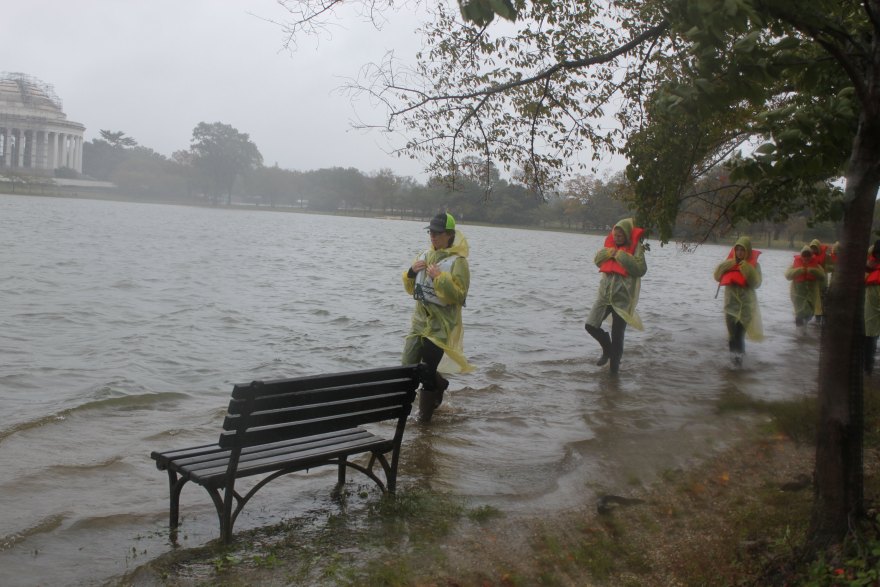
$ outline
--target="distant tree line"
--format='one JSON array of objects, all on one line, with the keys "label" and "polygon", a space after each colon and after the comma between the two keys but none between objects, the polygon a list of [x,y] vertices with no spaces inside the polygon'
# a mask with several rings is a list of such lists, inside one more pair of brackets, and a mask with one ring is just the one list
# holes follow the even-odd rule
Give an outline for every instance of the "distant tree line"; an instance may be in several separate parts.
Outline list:
[{"label": "distant tree line", "polygon": [[[501,179],[497,169],[475,159],[463,161],[453,187],[441,177],[432,177],[425,184],[385,169],[368,174],[354,168],[339,167],[302,171],[264,165],[262,156],[248,135],[226,124],[201,122],[194,128],[190,148],[174,152],[169,158],[141,145],[121,131],[100,130],[100,137],[84,143],[83,176],[114,183],[122,194],[135,199],[229,205],[234,203],[275,208],[293,208],[320,212],[424,218],[444,209],[467,222],[604,232],[629,212],[634,195],[631,186],[622,173],[603,179],[586,175],[576,175],[556,191],[537,198],[524,181]],[[778,223],[764,221],[739,227],[715,221],[711,227],[705,219],[717,217],[712,207],[725,200],[723,177],[706,179],[701,193],[682,207],[676,228],[677,239],[688,241],[716,241],[730,232],[749,232],[757,241],[786,242],[793,247],[813,237],[835,241],[835,227],[828,224],[809,226],[809,211]]]}]

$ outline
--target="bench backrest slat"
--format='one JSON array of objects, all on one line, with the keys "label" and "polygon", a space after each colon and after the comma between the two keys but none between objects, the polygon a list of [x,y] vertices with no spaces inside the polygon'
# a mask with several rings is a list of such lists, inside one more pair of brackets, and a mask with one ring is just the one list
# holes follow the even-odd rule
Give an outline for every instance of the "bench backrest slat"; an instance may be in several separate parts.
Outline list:
[{"label": "bench backrest slat", "polygon": [[257,390],[251,399],[231,399],[228,410],[228,416],[235,416],[242,413],[248,412],[252,415],[271,410],[305,406],[385,395],[389,393],[396,393],[409,390],[413,386],[412,378],[398,378],[365,383],[291,391],[286,386],[272,390],[274,393],[264,394],[262,388],[272,384],[263,383],[261,388]]},{"label": "bench backrest slat", "polygon": [[[258,397],[262,397],[299,391],[354,385],[378,381],[405,378],[412,378],[417,365],[400,366],[366,370],[309,376],[294,378],[262,381],[262,387],[257,393]],[[241,399],[249,397],[253,394],[252,383],[235,385],[232,394],[232,399]]]},{"label": "bench backrest slat", "polygon": [[364,424],[389,420],[395,420],[408,415],[410,411],[409,407],[398,406],[394,408],[386,408],[346,414],[339,414],[307,420],[293,421],[248,429],[242,438],[234,438],[237,434],[233,432],[225,432],[221,434],[220,445],[224,446],[224,439],[231,443],[242,442],[241,446],[248,446],[268,443],[336,431],[347,430]]},{"label": "bench backrest slat", "polygon": [[[322,401],[305,402],[273,409],[252,411],[248,417],[247,427],[251,428],[291,421],[310,419],[338,414],[344,414],[378,409],[388,407],[398,407],[407,401],[409,390],[403,388],[395,390],[391,388],[385,393],[360,397],[350,397],[330,398],[325,395],[321,395]],[[239,414],[227,414],[223,428],[228,431],[235,431],[240,429],[240,420],[243,416]]]},{"label": "bench backrest slat", "polygon": [[235,386],[219,442],[221,447],[236,448],[342,430],[370,423],[397,419],[399,428],[410,412],[419,381],[417,365],[404,366],[299,378],[255,382]]}]

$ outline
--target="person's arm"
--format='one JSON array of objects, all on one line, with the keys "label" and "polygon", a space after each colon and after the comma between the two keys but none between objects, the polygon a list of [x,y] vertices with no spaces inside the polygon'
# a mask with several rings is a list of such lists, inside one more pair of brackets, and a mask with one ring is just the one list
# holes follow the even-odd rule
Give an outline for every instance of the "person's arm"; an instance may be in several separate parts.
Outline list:
[{"label": "person's arm", "polygon": [[409,295],[413,294],[415,287],[415,281],[418,271],[424,269],[424,262],[419,255],[414,261],[412,265],[407,270],[403,272],[402,278],[405,290]]},{"label": "person's arm", "polygon": [[745,278],[748,286],[754,289],[759,288],[762,282],[762,276],[760,264],[753,266],[749,263],[744,261],[740,265],[740,270]]},{"label": "person's arm", "polygon": [[632,255],[622,249],[618,250],[615,258],[624,268],[630,276],[637,277],[641,277],[646,274],[647,268],[643,247],[640,243],[636,248],[635,254]]},{"label": "person's arm", "polygon": [[466,299],[470,283],[469,265],[466,258],[460,257],[453,262],[452,269],[448,272],[440,272],[433,281],[435,292],[440,299],[449,304],[462,305]]},{"label": "person's arm", "polygon": [[616,249],[607,247],[602,247],[604,248],[599,249],[595,255],[594,260],[595,265],[599,266],[613,256]]},{"label": "person's arm", "polygon": [[818,265],[807,268],[807,272],[817,278],[817,281],[824,281],[826,274],[824,270],[821,266]]},{"label": "person's arm", "polygon": [[736,263],[735,259],[727,259],[721,262],[716,268],[713,275],[715,280],[720,282],[723,275],[733,268]]}]

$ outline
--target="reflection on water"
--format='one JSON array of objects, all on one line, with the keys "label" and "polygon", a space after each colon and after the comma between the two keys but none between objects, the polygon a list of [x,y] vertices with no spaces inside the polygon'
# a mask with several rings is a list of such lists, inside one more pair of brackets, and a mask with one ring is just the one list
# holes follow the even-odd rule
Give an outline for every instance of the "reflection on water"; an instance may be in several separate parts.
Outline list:
[{"label": "reflection on water", "polygon": [[[26,197],[0,196],[0,396],[7,415],[0,427],[0,585],[89,582],[119,574],[167,550],[167,480],[150,462],[149,451],[211,441],[216,437],[232,383],[397,364],[413,303],[403,291],[399,275],[428,241],[420,222]],[[465,349],[478,371],[454,378],[447,399],[428,426],[412,420],[406,432],[398,485],[449,492],[512,514],[566,509],[594,493],[650,483],[660,473],[706,456],[735,437],[742,416],[719,416],[715,404],[732,391],[767,400],[792,397],[815,390],[818,330],[795,330],[783,273],[792,253],[767,250],[761,258],[765,282],[759,293],[767,338],[761,345],[748,343],[745,367],[730,367],[720,297],[710,274],[728,248],[704,246],[691,253],[653,243],[639,307],[646,331],[628,329],[621,371],[616,377],[593,364],[600,351],[582,327],[600,277],[591,261],[604,237],[463,225],[471,246],[472,285],[465,314]],[[330,506],[335,472],[329,469],[268,485],[236,526],[239,531]],[[200,487],[183,490],[184,546],[198,546],[218,536],[213,506]]]}]

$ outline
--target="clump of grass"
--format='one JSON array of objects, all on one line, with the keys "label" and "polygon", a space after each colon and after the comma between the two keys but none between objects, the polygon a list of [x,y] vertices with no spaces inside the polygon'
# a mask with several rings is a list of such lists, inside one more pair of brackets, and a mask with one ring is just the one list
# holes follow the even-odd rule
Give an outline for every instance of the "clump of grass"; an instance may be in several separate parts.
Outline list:
[{"label": "clump of grass", "polygon": [[803,396],[794,400],[778,401],[768,401],[753,398],[737,389],[727,389],[721,395],[716,403],[716,410],[720,413],[739,412],[748,411],[771,416],[771,429],[767,432],[783,434],[800,444],[815,442],[818,417],[817,399],[812,396]]},{"label": "clump of grass", "polygon": [[618,578],[624,573],[636,574],[648,571],[650,565],[635,541],[629,540],[628,531],[615,517],[603,517],[595,523],[584,524],[577,533],[560,535],[557,528],[547,528],[538,538],[535,545],[538,558],[540,583],[548,585],[563,585],[568,584],[566,577],[583,577],[588,576],[595,580],[606,581],[613,577]]},{"label": "clump of grass", "polygon": [[498,509],[492,506],[486,505],[482,505],[468,511],[467,516],[471,521],[478,523],[482,523],[492,519],[495,519],[503,516],[503,513]]}]

